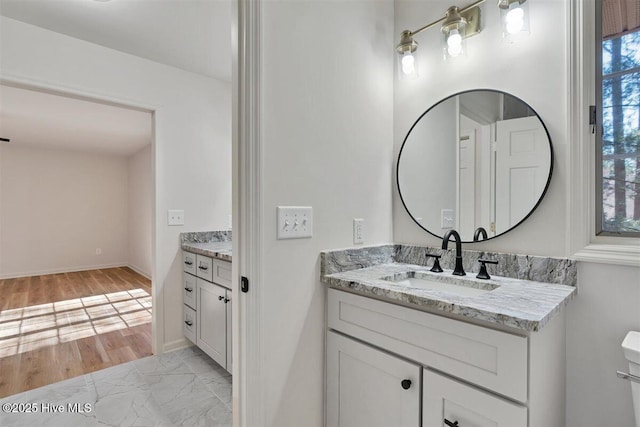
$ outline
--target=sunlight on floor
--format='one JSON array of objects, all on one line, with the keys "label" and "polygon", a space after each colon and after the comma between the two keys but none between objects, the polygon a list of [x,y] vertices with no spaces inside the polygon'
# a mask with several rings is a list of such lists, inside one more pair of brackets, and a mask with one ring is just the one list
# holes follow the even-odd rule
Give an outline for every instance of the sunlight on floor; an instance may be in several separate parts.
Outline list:
[{"label": "sunlight on floor", "polygon": [[151,322],[151,296],[143,289],[123,291],[63,301],[0,311],[0,358],[22,353],[44,347],[144,324]]}]

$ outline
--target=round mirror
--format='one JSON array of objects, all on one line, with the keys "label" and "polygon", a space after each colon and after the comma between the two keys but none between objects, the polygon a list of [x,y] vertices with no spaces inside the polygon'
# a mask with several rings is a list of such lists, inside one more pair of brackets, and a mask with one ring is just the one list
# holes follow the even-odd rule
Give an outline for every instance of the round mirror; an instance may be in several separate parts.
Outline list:
[{"label": "round mirror", "polygon": [[530,106],[515,96],[497,90],[472,90],[455,94],[440,101],[420,116],[408,132],[400,151],[397,167],[397,182],[401,199],[408,213],[418,225],[431,234],[440,238],[450,229],[456,229],[464,242],[489,239],[507,232],[523,222],[536,208],[546,192],[552,175],[553,153],[550,137],[544,123]]}]

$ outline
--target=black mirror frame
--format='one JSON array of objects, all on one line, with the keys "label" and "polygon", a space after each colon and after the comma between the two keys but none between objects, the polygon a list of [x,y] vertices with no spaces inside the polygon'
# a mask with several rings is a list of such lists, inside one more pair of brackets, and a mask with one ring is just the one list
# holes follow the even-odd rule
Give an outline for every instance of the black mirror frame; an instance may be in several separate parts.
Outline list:
[{"label": "black mirror frame", "polygon": [[408,208],[401,191],[399,181],[399,169],[402,153],[408,138],[414,128],[423,117],[440,104],[456,96],[462,95],[466,93],[484,91],[497,93],[509,96],[521,102],[529,108],[536,116],[542,125],[548,139],[550,152],[550,161],[549,174],[544,189],[536,203],[530,211],[517,223],[503,232],[497,235],[484,240],[476,241],[470,240],[462,241],[462,243],[478,243],[494,239],[503,235],[515,229],[532,215],[541,203],[549,188],[553,172],[555,159],[552,141],[546,125],[539,114],[529,104],[518,97],[506,92],[495,89],[469,89],[471,90],[462,91],[448,96],[438,101],[421,114],[408,131],[401,146],[396,164],[396,185],[400,199],[405,210],[416,224],[425,231],[438,239],[444,238],[430,231],[417,221]]}]

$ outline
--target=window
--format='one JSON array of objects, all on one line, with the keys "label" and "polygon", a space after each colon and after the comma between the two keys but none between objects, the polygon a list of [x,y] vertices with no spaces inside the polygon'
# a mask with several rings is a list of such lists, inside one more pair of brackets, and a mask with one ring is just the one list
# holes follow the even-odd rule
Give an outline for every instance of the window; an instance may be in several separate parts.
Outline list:
[{"label": "window", "polygon": [[640,22],[625,10],[628,2],[620,0],[602,0],[596,14],[599,18],[597,24],[596,44],[598,57],[596,71],[597,75],[596,100],[601,126],[596,138],[596,179],[597,207],[596,232],[603,235],[640,236]]}]

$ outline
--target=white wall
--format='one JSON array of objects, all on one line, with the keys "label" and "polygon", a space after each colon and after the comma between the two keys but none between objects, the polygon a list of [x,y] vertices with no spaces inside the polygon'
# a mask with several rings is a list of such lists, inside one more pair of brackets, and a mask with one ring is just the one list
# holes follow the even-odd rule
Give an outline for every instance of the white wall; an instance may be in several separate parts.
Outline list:
[{"label": "white wall", "polygon": [[[263,163],[262,253],[264,270],[258,286],[262,287],[262,344],[266,407],[265,426],[323,426],[324,334],[325,287],[319,281],[319,252],[324,249],[352,246],[352,221],[354,217],[365,218],[366,244],[391,242],[392,100],[393,4],[391,0],[378,1],[266,1],[262,3],[262,106],[261,110]],[[314,226],[312,239],[276,240],[276,209],[278,205],[305,205],[313,207]]]},{"label": "white wall", "polygon": [[[395,80],[394,121],[394,139],[396,154],[411,125],[417,117],[439,100],[456,92],[478,88],[502,90],[514,94],[527,102],[536,110],[548,127],[556,154],[554,176],[545,199],[533,215],[515,230],[497,239],[467,247],[536,255],[565,255],[565,224],[557,219],[565,216],[565,191],[567,175],[563,168],[566,163],[568,139],[566,135],[566,72],[564,39],[558,32],[558,28],[566,28],[565,1],[561,0],[532,1],[530,6],[532,35],[519,44],[503,44],[501,40],[498,9],[493,1],[481,5],[484,28],[481,33],[467,40],[468,56],[460,61],[443,61],[439,28],[429,29],[417,36],[420,77],[416,80]],[[395,26],[396,40],[403,29],[414,30],[441,17],[451,1],[437,0],[421,2],[397,0],[395,4]],[[394,240],[399,243],[438,244],[439,240],[423,232],[410,218],[399,199],[394,182]]]},{"label": "white wall", "polygon": [[[424,75],[416,81],[395,81],[394,124],[394,139],[397,150],[411,124],[424,110],[443,97],[457,91],[474,88],[493,88],[512,93],[529,103],[538,113],[548,127],[555,152],[554,173],[548,193],[537,210],[526,222],[507,234],[489,242],[466,245],[471,248],[540,255],[568,256],[566,212],[567,186],[569,175],[567,168],[568,144],[582,144],[567,134],[567,54],[568,44],[566,2],[561,0],[530,1],[532,35],[521,43],[506,45],[500,42],[497,10],[493,2],[482,5],[485,28],[482,33],[468,40],[469,56],[465,64],[445,63],[440,59],[439,36],[437,28],[418,36],[421,71]],[[628,329],[640,330],[640,268],[626,267],[589,263],[578,263],[578,296],[570,303],[567,321],[567,427],[599,427],[605,425],[632,425],[632,410],[629,383],[616,378],[614,370],[626,368],[620,344]],[[416,2],[397,0],[395,10],[397,35],[404,29],[414,29],[437,18],[449,5],[448,1]],[[438,240],[423,232],[409,219],[394,189],[394,241],[401,243],[437,244]]]},{"label": "white wall", "polygon": [[[0,78],[17,80],[39,86],[44,86],[146,107],[155,110],[155,145],[153,151],[155,176],[154,201],[156,212],[155,225],[155,267],[153,272],[155,305],[154,316],[164,316],[164,323],[154,323],[157,351],[184,345],[181,327],[182,308],[180,287],[181,273],[179,233],[185,231],[199,231],[211,229],[225,229],[231,209],[231,132],[230,83],[216,80],[146,60],[6,18],[0,17]],[[166,214],[167,209],[185,209],[185,227],[167,227]]]},{"label": "white wall", "polygon": [[616,370],[629,372],[628,365],[621,348],[622,341],[629,330],[640,331],[640,268],[581,262],[579,266],[579,296],[568,306],[567,331],[567,427],[634,426],[634,418],[630,382],[617,378]]},{"label": "white wall", "polygon": [[[0,146],[2,156],[0,166],[1,183],[0,192],[0,227],[3,231],[1,240],[0,277],[13,277],[123,265],[127,265],[128,191],[128,177],[127,158],[120,156],[20,147],[7,144]],[[96,248],[101,248],[101,255],[96,254]]]},{"label": "white wall", "polygon": [[147,277],[151,277],[152,265],[152,233],[153,211],[152,151],[150,144],[128,158],[128,265]]},{"label": "white wall", "polygon": [[[46,149],[5,144],[0,147],[0,227],[4,232],[0,239],[0,277],[16,277],[128,265],[146,276],[151,277],[152,188],[151,145],[129,157],[54,149]],[[95,253],[99,247],[101,254]]]}]

